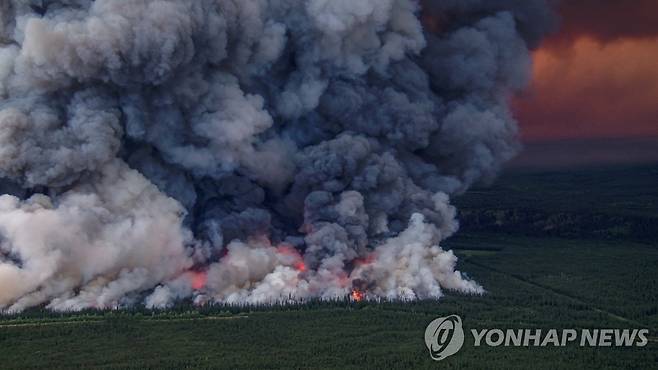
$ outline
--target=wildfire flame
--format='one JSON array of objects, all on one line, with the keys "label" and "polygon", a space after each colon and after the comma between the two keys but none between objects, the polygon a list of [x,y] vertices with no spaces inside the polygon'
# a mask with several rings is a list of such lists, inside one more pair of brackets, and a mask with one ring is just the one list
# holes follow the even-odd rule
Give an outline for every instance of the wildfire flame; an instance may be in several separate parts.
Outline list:
[{"label": "wildfire flame", "polygon": [[202,289],[206,285],[207,281],[207,273],[204,271],[192,271],[192,287],[195,291],[196,290]]},{"label": "wildfire flame", "polygon": [[304,262],[302,261],[298,262],[295,265],[296,270],[300,272],[305,272],[306,270],[306,266]]},{"label": "wildfire flame", "polygon": [[363,257],[354,259],[353,262],[354,266],[357,267],[373,264],[376,261],[377,257],[375,253],[371,253]]},{"label": "wildfire flame", "polygon": [[277,247],[277,252],[282,260],[286,265],[293,267],[299,272],[304,272],[308,269],[300,253],[292,245],[282,244]]},{"label": "wildfire flame", "polygon": [[362,301],[365,297],[365,293],[362,291],[356,288],[355,287],[352,291],[351,296],[352,300],[358,302]]}]

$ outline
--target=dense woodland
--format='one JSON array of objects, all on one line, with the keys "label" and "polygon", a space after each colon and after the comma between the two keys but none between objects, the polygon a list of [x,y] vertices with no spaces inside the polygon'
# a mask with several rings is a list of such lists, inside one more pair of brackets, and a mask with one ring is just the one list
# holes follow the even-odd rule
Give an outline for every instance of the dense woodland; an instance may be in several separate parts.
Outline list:
[{"label": "dense woodland", "polygon": [[600,168],[576,171],[548,172],[512,172],[501,177],[494,186],[477,188],[466,193],[457,200],[462,228],[466,233],[479,232],[505,233],[510,235],[553,236],[568,238],[588,238],[638,241],[653,244],[658,242],[658,166],[640,166],[630,168],[622,167]]}]

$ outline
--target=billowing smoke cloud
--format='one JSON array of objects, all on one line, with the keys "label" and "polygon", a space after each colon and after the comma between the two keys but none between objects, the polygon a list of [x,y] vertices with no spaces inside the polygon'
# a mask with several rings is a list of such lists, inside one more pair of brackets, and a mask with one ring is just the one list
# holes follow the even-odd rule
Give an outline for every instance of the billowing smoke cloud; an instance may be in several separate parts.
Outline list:
[{"label": "billowing smoke cloud", "polygon": [[456,209],[449,204],[449,195],[465,191],[473,182],[490,179],[517,150],[516,125],[507,107],[508,95],[525,86],[529,72],[529,51],[550,26],[550,12],[544,1],[291,0],[11,0],[0,3],[0,178],[0,309],[19,310],[42,304],[54,310],[115,307],[142,303],[150,307],[165,307],[180,299],[208,302],[252,303],[340,297],[354,292],[358,297],[402,299],[439,298],[445,289],[478,294],[484,289],[457,270],[454,254],[439,247],[442,240],[457,232]]}]

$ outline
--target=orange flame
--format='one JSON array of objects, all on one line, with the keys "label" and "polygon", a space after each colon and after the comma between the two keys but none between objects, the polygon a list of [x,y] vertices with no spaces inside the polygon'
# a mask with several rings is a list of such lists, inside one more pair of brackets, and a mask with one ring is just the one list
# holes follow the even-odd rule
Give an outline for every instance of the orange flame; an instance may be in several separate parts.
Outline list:
[{"label": "orange flame", "polygon": [[305,272],[307,269],[307,267],[303,260],[303,258],[298,250],[296,250],[293,246],[286,244],[282,244],[277,247],[277,253],[280,255],[285,257],[284,262],[287,266],[293,267],[299,272]]},{"label": "orange flame", "polygon": [[363,257],[354,259],[353,262],[354,266],[357,267],[371,264],[375,262],[377,257],[375,253],[371,253]]},{"label": "orange flame", "polygon": [[365,297],[365,293],[362,291],[356,288],[355,287],[352,291],[351,296],[352,300],[358,302],[362,301]]},{"label": "orange flame", "polygon": [[192,276],[192,287],[195,291],[196,290],[202,289],[206,285],[207,281],[207,273],[204,271],[193,271],[191,272]]},{"label": "orange flame", "polygon": [[296,270],[300,272],[305,272],[306,270],[306,266],[304,262],[302,261],[300,261],[295,264],[295,266]]}]

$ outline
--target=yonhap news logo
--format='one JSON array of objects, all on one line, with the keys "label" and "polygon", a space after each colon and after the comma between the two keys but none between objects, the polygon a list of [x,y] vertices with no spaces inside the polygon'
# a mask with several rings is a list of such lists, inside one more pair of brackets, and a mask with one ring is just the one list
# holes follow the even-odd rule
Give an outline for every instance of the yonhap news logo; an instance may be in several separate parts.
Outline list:
[{"label": "yonhap news logo", "polygon": [[[526,347],[563,347],[569,345],[577,345],[583,347],[645,347],[648,343],[649,329],[643,329],[500,329],[470,329],[474,347],[486,346],[493,347],[505,346]],[[433,360],[440,361],[457,353],[464,346],[465,336],[461,318],[457,315],[452,315],[445,317],[441,317],[430,322],[425,331],[425,342]]]},{"label": "yonhap news logo", "polygon": [[432,321],[427,327],[425,333],[425,339],[426,345],[430,351],[430,355],[434,360],[439,361],[444,359],[458,352],[464,344],[464,332],[462,326],[462,321],[460,317],[456,315],[438,318]]}]

